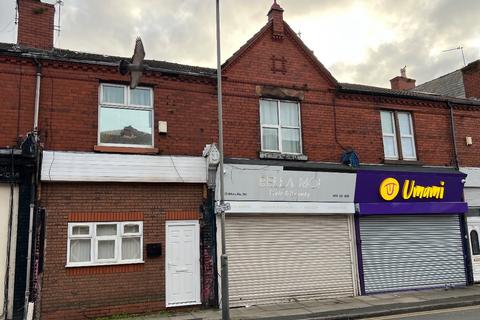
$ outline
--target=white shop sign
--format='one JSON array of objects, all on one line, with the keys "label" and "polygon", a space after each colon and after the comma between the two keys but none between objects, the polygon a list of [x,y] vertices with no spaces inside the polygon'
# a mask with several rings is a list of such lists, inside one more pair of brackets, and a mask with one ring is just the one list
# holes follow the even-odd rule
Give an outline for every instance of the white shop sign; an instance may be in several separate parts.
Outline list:
[{"label": "white shop sign", "polygon": [[469,207],[480,207],[480,167],[460,167],[460,171],[467,174],[466,181],[464,185],[464,196],[465,200],[468,204]]},{"label": "white shop sign", "polygon": [[355,181],[355,174],[351,173],[318,172],[306,171],[297,171],[285,170],[280,166],[243,165],[237,164],[225,164],[224,168],[225,172],[225,200],[230,201],[274,201],[297,202],[330,202],[353,203],[354,199]]}]

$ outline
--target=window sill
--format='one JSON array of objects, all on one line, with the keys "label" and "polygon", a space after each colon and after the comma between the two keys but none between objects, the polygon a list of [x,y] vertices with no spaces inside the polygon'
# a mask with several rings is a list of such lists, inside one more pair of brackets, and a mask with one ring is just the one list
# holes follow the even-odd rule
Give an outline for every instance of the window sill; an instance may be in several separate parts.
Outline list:
[{"label": "window sill", "polygon": [[128,273],[136,272],[140,272],[144,271],[144,263],[137,262],[139,263],[120,264],[98,265],[94,265],[79,267],[66,267],[65,271],[67,276],[78,276],[100,274]]},{"label": "window sill", "polygon": [[262,159],[286,160],[307,161],[308,159],[307,155],[301,154],[288,154],[272,152],[268,152],[260,151],[258,156]]},{"label": "window sill", "polygon": [[416,166],[422,166],[423,164],[423,163],[417,160],[394,160],[384,159],[383,162],[384,164],[391,165],[399,165]]},{"label": "window sill", "polygon": [[111,267],[129,265],[143,264],[146,262],[142,260],[140,261],[131,261],[119,262],[101,263],[97,263],[91,264],[93,263],[85,264],[70,264],[65,265],[65,268],[74,268],[93,267]]},{"label": "window sill", "polygon": [[110,146],[103,146],[95,145],[94,147],[94,151],[98,152],[111,153],[119,153],[140,154],[158,154],[159,149],[157,148],[152,148],[132,147]]}]

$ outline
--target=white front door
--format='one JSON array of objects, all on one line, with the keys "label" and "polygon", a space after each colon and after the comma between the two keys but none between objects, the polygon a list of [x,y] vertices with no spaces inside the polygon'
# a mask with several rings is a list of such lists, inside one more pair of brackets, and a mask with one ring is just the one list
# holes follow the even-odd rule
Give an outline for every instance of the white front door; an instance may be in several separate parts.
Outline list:
[{"label": "white front door", "polygon": [[199,225],[198,221],[166,221],[166,306],[169,307],[200,304],[200,268]]},{"label": "white front door", "polygon": [[475,282],[480,282],[480,223],[480,217],[467,217],[469,243],[472,265],[473,273],[473,277]]}]

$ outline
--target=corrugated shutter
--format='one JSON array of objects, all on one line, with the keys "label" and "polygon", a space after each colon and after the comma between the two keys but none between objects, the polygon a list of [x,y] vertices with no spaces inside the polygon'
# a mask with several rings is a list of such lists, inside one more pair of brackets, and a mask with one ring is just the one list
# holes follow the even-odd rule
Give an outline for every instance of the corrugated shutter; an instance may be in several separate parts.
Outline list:
[{"label": "corrugated shutter", "polygon": [[432,216],[388,216],[369,216],[360,218],[360,233],[362,244],[363,267],[366,293],[370,293],[399,290],[441,286],[460,285],[466,285],[464,262],[459,219],[458,215]]},{"label": "corrugated shutter", "polygon": [[297,216],[272,215],[268,216],[228,216],[226,222],[226,240],[229,259],[230,306],[240,306],[287,301],[292,301],[341,296],[352,296],[354,293],[352,257],[353,248],[350,230],[349,217],[345,215],[331,216]]}]

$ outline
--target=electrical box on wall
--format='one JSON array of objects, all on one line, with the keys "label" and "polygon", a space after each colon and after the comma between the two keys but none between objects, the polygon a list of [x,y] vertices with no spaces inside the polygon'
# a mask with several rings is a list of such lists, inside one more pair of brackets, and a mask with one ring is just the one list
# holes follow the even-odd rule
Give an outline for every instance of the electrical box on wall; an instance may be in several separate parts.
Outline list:
[{"label": "electrical box on wall", "polygon": [[167,132],[167,122],[165,121],[158,121],[158,129],[159,133],[164,134],[168,133]]},{"label": "electrical box on wall", "polygon": [[161,243],[154,243],[150,244],[147,244],[146,248],[147,250],[147,257],[150,258],[160,257],[162,254],[162,250]]},{"label": "electrical box on wall", "polygon": [[466,136],[466,145],[469,146],[473,144],[473,141],[472,137],[468,136]]}]

